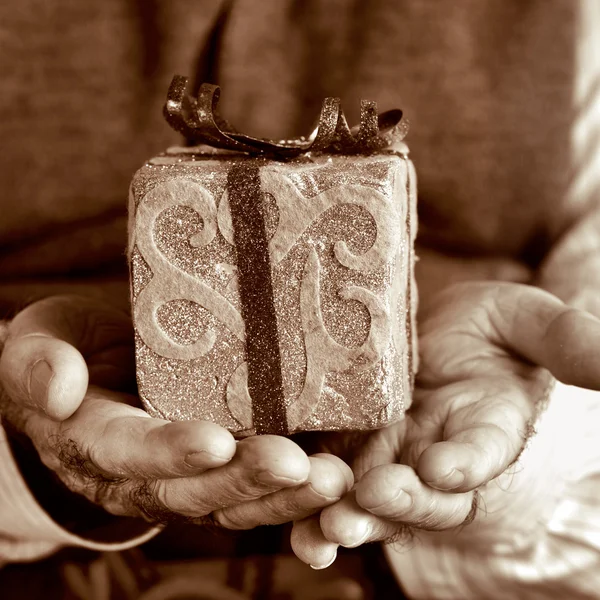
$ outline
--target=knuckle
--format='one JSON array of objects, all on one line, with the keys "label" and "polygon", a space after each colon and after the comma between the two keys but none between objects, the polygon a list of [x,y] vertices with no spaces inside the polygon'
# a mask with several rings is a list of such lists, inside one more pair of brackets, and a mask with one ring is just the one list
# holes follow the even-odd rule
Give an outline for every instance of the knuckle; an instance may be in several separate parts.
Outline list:
[{"label": "knuckle", "polygon": [[86,497],[94,503],[101,506],[111,514],[120,515],[128,514],[134,507],[127,501],[128,494],[122,494],[122,487],[119,483],[114,481],[97,479],[88,481],[84,488]]},{"label": "knuckle", "polygon": [[135,507],[142,517],[151,522],[168,522],[172,513],[165,499],[166,493],[166,488],[161,481],[144,481],[131,488],[130,497],[131,504]]},{"label": "knuckle", "polygon": [[261,482],[260,480],[253,476],[252,472],[242,474],[234,472],[229,472],[222,484],[221,491],[222,495],[233,501],[239,502],[258,498],[272,492],[275,489],[273,485]]},{"label": "knuckle", "polygon": [[193,485],[194,482],[189,480],[159,480],[156,492],[156,496],[161,505],[169,512],[178,514],[188,518],[196,518],[205,516],[209,514],[214,510],[221,508],[219,500],[220,496],[218,489],[211,487],[209,495],[204,490]]},{"label": "knuckle", "polygon": [[413,542],[415,535],[415,528],[407,524],[401,523],[396,523],[393,528],[388,528],[384,531],[382,533],[380,537],[381,542],[386,545],[408,546]]},{"label": "knuckle", "polygon": [[57,436],[50,442],[51,446],[62,466],[67,469],[76,472],[82,477],[89,480],[98,479],[104,479],[103,475],[89,455],[83,451],[77,441],[71,438],[67,436]]},{"label": "knuckle", "polygon": [[309,507],[303,505],[298,500],[299,489],[293,494],[282,493],[264,497],[263,501],[265,508],[264,514],[269,515],[269,519],[264,519],[265,523],[283,522],[296,519],[305,516]]},{"label": "knuckle", "polygon": [[184,504],[180,507],[172,504],[170,497],[169,487],[166,482],[159,480],[149,480],[133,487],[131,491],[130,500],[136,508],[139,515],[151,523],[160,523],[165,524],[181,522],[193,522],[194,517],[203,516],[206,512],[199,515],[195,512],[186,510]]},{"label": "knuckle", "polygon": [[180,512],[184,505],[189,504],[189,500],[182,494],[177,495],[181,502],[175,502],[168,481],[162,480],[145,482],[144,488],[147,495],[144,499],[145,503],[150,504],[150,497],[153,506],[158,508],[163,512]]}]

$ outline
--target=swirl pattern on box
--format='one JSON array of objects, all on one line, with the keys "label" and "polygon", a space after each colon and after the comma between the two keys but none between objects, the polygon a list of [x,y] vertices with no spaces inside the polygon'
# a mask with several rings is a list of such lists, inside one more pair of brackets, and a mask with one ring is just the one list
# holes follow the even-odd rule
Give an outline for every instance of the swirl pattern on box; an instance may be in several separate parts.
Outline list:
[{"label": "swirl pattern on box", "polygon": [[[288,431],[321,429],[369,429],[399,418],[409,400],[412,373],[408,373],[412,348],[407,331],[413,318],[409,290],[412,285],[412,240],[414,233],[407,225],[414,210],[410,191],[408,160],[393,154],[367,157],[324,159],[286,163],[268,162],[260,171],[260,186],[268,233],[268,251],[274,293]],[[131,251],[133,308],[140,394],[149,412],[168,419],[211,418],[239,434],[254,433],[252,401],[248,387],[248,367],[244,349],[246,330],[241,314],[236,253],[226,180],[227,161],[207,160],[189,154],[142,168],[132,186],[134,201]],[[196,332],[194,342],[165,329],[163,311],[182,316],[167,322]],[[184,232],[194,218],[202,227],[191,234]]]}]

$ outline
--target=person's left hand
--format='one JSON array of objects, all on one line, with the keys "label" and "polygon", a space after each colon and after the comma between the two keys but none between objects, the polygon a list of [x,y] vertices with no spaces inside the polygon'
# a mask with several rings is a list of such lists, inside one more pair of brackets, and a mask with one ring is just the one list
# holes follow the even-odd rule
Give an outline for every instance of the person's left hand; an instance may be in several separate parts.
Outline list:
[{"label": "person's left hand", "polygon": [[[419,328],[420,364],[412,406],[403,421],[358,440],[354,461],[355,476],[358,481],[353,492],[315,516],[295,523],[291,543],[296,554],[305,562],[322,569],[335,560],[338,545],[352,548],[368,542],[394,539],[412,529],[434,531],[452,529],[469,522],[473,516],[477,489],[501,475],[518,457],[528,437],[540,405],[547,398],[555,377],[566,384],[600,390],[600,370],[596,364],[600,348],[600,321],[588,313],[568,307],[552,295],[532,286],[498,283],[458,284],[441,293],[424,314]],[[486,504],[501,508],[489,517],[500,521],[517,501],[530,491],[536,476],[522,473],[520,484],[508,492],[499,484],[481,489]],[[330,450],[346,439],[330,436]]]}]

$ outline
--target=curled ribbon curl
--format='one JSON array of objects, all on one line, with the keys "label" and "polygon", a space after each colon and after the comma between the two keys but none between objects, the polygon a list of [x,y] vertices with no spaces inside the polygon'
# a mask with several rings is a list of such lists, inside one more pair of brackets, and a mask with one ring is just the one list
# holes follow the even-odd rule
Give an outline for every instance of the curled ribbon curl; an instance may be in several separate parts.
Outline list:
[{"label": "curled ribbon curl", "polygon": [[380,150],[404,138],[408,131],[408,125],[401,110],[393,109],[378,115],[376,102],[361,100],[360,126],[349,129],[339,98],[324,98],[317,126],[310,138],[303,137],[291,140],[278,141],[248,136],[237,131],[219,115],[217,108],[220,95],[220,86],[205,83],[200,86],[197,98],[193,98],[186,93],[187,78],[176,74],[171,82],[164,110],[165,118],[172,128],[184,135],[188,140],[218,148],[258,155],[273,155],[283,158],[291,158],[310,151],[324,152],[338,154],[365,154]]}]

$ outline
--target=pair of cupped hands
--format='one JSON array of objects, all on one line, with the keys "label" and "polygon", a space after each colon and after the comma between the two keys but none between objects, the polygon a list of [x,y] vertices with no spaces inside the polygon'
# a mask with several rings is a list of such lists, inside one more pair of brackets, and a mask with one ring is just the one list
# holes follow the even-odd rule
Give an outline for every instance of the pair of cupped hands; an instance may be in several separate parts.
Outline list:
[{"label": "pair of cupped hands", "polygon": [[[227,430],[210,422],[169,422],[147,416],[135,395],[133,334],[129,315],[97,300],[66,296],[48,298],[28,306],[11,323],[0,365],[0,377],[8,399],[3,402],[3,419],[30,438],[44,463],[73,492],[82,494],[114,515],[137,516],[159,523],[182,519],[201,524],[209,520],[229,529],[244,529],[293,521],[292,547],[299,558],[318,569],[334,562],[338,546],[356,547],[369,542],[398,538],[407,532],[440,531],[463,527],[463,535],[468,535],[478,494],[508,494],[501,486],[486,485],[507,470],[520,454],[540,402],[546,396],[553,377],[568,384],[599,390],[600,371],[597,367],[600,322],[590,314],[568,307],[551,294],[530,286],[505,283],[467,283],[452,286],[439,294],[420,317],[419,332],[420,365],[412,405],[403,420],[382,430],[361,434],[310,434],[291,439],[269,435],[246,438],[237,442]],[[527,471],[516,474],[523,480],[519,493],[527,494]],[[502,519],[501,510],[486,519]],[[318,453],[307,455],[308,446]]]}]

